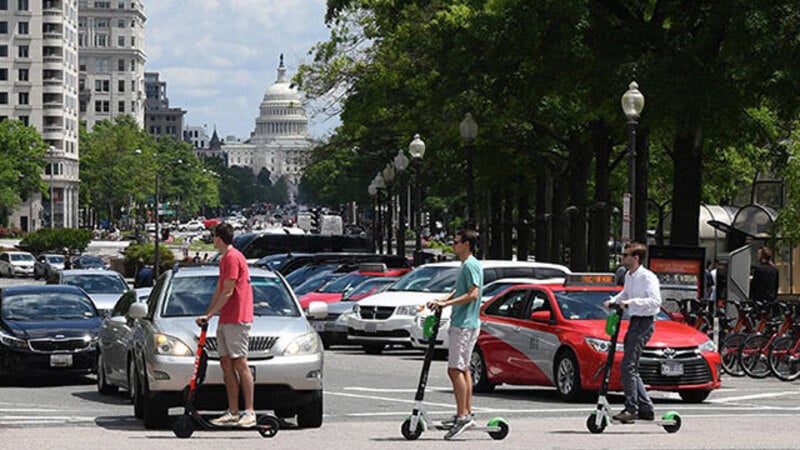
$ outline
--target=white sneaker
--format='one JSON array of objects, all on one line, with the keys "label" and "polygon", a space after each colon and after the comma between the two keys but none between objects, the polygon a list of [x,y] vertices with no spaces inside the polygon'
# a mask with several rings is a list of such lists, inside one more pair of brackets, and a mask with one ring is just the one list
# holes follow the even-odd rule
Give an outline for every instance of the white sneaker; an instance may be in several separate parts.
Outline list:
[{"label": "white sneaker", "polygon": [[461,435],[468,429],[475,426],[476,422],[472,418],[471,416],[467,416],[462,418],[460,417],[457,419],[454,425],[448,432],[444,437],[444,439],[449,440],[453,439]]},{"label": "white sneaker", "polygon": [[234,425],[238,424],[240,419],[239,414],[233,413],[228,409],[223,415],[217,418],[210,420],[211,424],[219,426]]},{"label": "white sneaker", "polygon": [[250,428],[255,427],[257,422],[256,415],[253,411],[245,411],[240,417],[238,421],[238,426],[245,428]]}]

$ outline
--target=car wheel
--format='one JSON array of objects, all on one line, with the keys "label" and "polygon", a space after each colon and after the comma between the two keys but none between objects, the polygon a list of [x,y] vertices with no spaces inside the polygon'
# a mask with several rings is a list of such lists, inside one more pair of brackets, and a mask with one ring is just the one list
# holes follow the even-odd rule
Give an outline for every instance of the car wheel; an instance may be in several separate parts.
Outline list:
[{"label": "car wheel", "polygon": [[133,357],[131,357],[129,363],[128,375],[129,381],[129,392],[134,408],[134,417],[138,419],[143,419],[143,407],[141,395],[141,385]]},{"label": "car wheel", "polygon": [[470,364],[470,374],[472,379],[473,389],[474,392],[485,393],[490,392],[494,389],[495,385],[488,380],[486,365],[482,352],[478,346],[475,346],[471,355]]},{"label": "car wheel", "polygon": [[104,359],[102,353],[98,352],[97,363],[97,386],[98,392],[102,395],[110,395],[115,394],[118,390],[118,386],[109,385],[106,378],[105,372],[105,368]]},{"label": "car wheel", "polygon": [[682,400],[687,403],[701,403],[707,399],[711,392],[710,390],[686,390],[684,391],[679,391],[679,394]]},{"label": "car wheel", "polygon": [[318,428],[322,425],[323,415],[323,399],[322,390],[314,392],[311,402],[298,408],[297,419],[297,423],[300,428]]},{"label": "car wheel", "polygon": [[363,348],[366,354],[375,355],[380,355],[385,347],[384,344],[363,344]]},{"label": "car wheel", "polygon": [[580,370],[577,361],[573,352],[568,350],[560,352],[556,360],[554,377],[557,390],[560,397],[564,400],[572,402],[584,400],[588,395],[581,387]]},{"label": "car wheel", "polygon": [[151,393],[146,390],[142,393],[143,403],[143,420],[145,429],[158,429],[166,427],[168,424],[168,408],[162,401],[157,393]]}]

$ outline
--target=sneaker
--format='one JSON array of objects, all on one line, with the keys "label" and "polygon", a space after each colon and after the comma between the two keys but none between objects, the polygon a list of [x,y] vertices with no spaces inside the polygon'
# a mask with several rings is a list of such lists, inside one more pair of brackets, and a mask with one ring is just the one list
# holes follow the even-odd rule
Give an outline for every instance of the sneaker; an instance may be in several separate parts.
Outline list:
[{"label": "sneaker", "polygon": [[641,420],[650,421],[654,421],[655,419],[654,411],[640,411],[638,414],[638,419]]},{"label": "sneaker", "polygon": [[219,426],[234,425],[238,424],[240,419],[238,413],[233,413],[228,409],[223,415],[217,418],[209,420],[211,424]]},{"label": "sneaker", "polygon": [[461,417],[457,418],[453,426],[444,437],[444,439],[449,440],[453,439],[461,435],[468,429],[475,426],[476,424],[474,420],[470,415],[466,417],[462,418]]},{"label": "sneaker", "polygon": [[[458,417],[457,415],[454,415],[448,419],[442,420],[441,424],[443,425],[441,426],[451,427],[454,425]],[[470,413],[470,417],[474,420],[474,413]]]},{"label": "sneaker", "polygon": [[613,420],[625,423],[628,422],[632,422],[639,418],[638,414],[634,412],[630,412],[626,410],[622,410],[619,414],[612,416]]},{"label": "sneaker", "polygon": [[247,428],[251,428],[255,426],[257,422],[256,415],[253,411],[245,411],[239,418],[237,423],[239,427]]}]

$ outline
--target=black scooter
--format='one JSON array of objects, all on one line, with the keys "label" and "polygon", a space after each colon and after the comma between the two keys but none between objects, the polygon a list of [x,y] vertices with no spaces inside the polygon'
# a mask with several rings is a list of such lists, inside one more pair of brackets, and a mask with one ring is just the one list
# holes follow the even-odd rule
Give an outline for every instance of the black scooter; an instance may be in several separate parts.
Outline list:
[{"label": "black scooter", "polygon": [[[424,334],[428,341],[421,373],[415,397],[415,402],[411,416],[407,417],[402,424],[401,431],[404,438],[408,440],[415,440],[419,438],[426,428],[444,431],[450,430],[453,425],[447,425],[435,422],[424,409],[423,401],[430,368],[435,351],[436,337],[438,333],[441,317],[441,309],[437,309],[434,315],[428,316],[425,321]],[[508,421],[500,416],[490,419],[486,427],[472,427],[466,431],[474,431],[487,432],[494,440],[502,440],[507,436],[510,430]]]},{"label": "black scooter", "polygon": [[[173,425],[173,432],[177,438],[190,438],[195,429],[212,430],[212,431],[251,430],[251,428],[244,428],[233,425],[215,425],[200,415],[194,403],[196,391],[204,380],[207,367],[207,355],[205,348],[208,324],[204,323],[201,327],[193,373],[185,397],[185,409],[183,414],[177,418]],[[279,432],[279,422],[276,417],[269,415],[264,415],[258,418],[256,426],[252,429],[257,430],[262,437],[271,438]]]},{"label": "black scooter", "polygon": [[[609,307],[613,310],[606,319],[606,333],[611,337],[608,353],[608,357],[603,369],[603,378],[596,408],[589,416],[586,421],[587,428],[593,434],[601,434],[610,423],[630,425],[636,421],[626,421],[622,422],[614,420],[606,397],[608,390],[611,372],[613,366],[620,326],[619,325],[623,312],[619,305],[613,304]],[[669,433],[676,433],[681,427],[681,417],[679,413],[674,411],[668,411],[658,420],[644,422],[661,426]]]}]

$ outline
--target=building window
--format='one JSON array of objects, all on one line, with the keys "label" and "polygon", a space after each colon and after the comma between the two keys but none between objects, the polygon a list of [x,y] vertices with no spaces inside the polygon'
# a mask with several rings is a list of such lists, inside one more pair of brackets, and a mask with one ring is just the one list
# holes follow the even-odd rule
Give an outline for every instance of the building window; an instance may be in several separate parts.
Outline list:
[{"label": "building window", "polygon": [[125,92],[125,81],[123,80],[118,80],[118,92]]},{"label": "building window", "polygon": [[29,0],[18,0],[18,10],[23,11],[27,11],[29,8]]},{"label": "building window", "polygon": [[110,83],[109,80],[102,80],[98,79],[96,80],[95,81],[95,91],[98,92],[109,92],[109,87]]},{"label": "building window", "polygon": [[79,37],[78,42],[80,47],[85,47],[86,45],[86,37],[84,33],[79,33]]},{"label": "building window", "polygon": [[6,92],[0,92],[0,104],[8,104],[8,93]]},{"label": "building window", "polygon": [[0,57],[7,57],[8,55],[8,46],[6,45],[0,45]]},{"label": "building window", "polygon": [[109,101],[103,101],[97,100],[99,101],[95,101],[95,112],[109,112]]},{"label": "building window", "polygon": [[117,26],[119,28],[124,28],[125,26],[125,20],[123,19],[118,19]]},{"label": "building window", "polygon": [[119,101],[118,104],[118,112],[120,113],[124,113],[125,111],[125,102],[123,101]]},{"label": "building window", "polygon": [[18,25],[18,33],[22,35],[26,35],[29,34],[29,23],[27,22],[19,22]]},{"label": "building window", "polygon": [[8,69],[6,68],[0,68],[0,81],[7,81],[8,79]]},{"label": "building window", "polygon": [[124,47],[125,43],[125,41],[124,36],[118,36],[118,47]]},{"label": "building window", "polygon": [[18,104],[21,105],[28,105],[29,103],[29,93],[27,92],[22,92],[18,93]]},{"label": "building window", "polygon": [[119,59],[118,62],[118,71],[120,72],[124,72],[125,70],[125,60],[123,59]]},{"label": "building window", "polygon": [[0,0],[0,10],[7,10],[8,8],[8,4],[7,0]]},{"label": "building window", "polygon": [[0,21],[0,34],[7,34],[8,32],[8,22],[6,21]]},{"label": "building window", "polygon": [[108,21],[105,19],[98,19],[95,23],[95,27],[98,28],[108,28]]},{"label": "building window", "polygon": [[29,124],[29,116],[19,116],[19,118],[18,118],[22,123],[24,126],[28,126]]},{"label": "building window", "polygon": [[79,110],[81,113],[85,113],[87,110],[87,102],[85,101],[80,101],[79,106]]},{"label": "building window", "polygon": [[137,67],[136,61],[135,59],[131,59],[130,70],[133,72],[137,71],[136,70],[136,65]]},{"label": "building window", "polygon": [[95,35],[95,46],[98,47],[107,47],[107,35],[103,34],[97,34],[99,35]]},{"label": "building window", "polygon": [[118,9],[124,9],[125,7],[125,2],[123,1],[119,1],[118,4]]},{"label": "building window", "polygon": [[29,46],[27,45],[20,45],[18,48],[18,57],[21,58],[28,58],[29,56]]},{"label": "building window", "polygon": [[135,37],[132,36],[131,39],[131,47],[135,47]]},{"label": "building window", "polygon": [[29,69],[25,68],[22,68],[18,69],[18,81],[29,81]]}]

